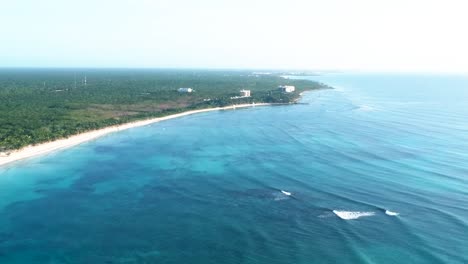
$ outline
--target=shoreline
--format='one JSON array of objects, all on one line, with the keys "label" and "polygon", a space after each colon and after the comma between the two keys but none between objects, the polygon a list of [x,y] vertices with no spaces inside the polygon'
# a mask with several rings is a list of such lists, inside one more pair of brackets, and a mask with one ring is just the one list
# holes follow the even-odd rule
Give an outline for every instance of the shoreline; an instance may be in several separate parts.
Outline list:
[{"label": "shoreline", "polygon": [[98,138],[108,134],[132,128],[144,126],[163,121],[190,115],[199,113],[226,110],[234,110],[238,108],[244,108],[260,106],[266,106],[277,105],[272,103],[254,103],[252,104],[246,104],[232,105],[224,107],[209,108],[196,110],[192,110],[166,116],[131,122],[119,125],[102,128],[103,129],[94,130],[71,136],[66,138],[43,143],[36,145],[32,145],[16,150],[11,151],[7,156],[0,156],[0,168],[7,164],[25,159],[35,157],[53,152],[59,150],[72,147]]}]

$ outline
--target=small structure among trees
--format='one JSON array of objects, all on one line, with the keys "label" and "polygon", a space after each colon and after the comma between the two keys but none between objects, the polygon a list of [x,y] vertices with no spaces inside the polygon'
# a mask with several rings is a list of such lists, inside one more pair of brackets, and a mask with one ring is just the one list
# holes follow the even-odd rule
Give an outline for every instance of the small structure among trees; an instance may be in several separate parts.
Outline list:
[{"label": "small structure among trees", "polygon": [[278,88],[281,92],[286,93],[290,93],[295,91],[295,86],[284,85],[280,85]]},{"label": "small structure among trees", "polygon": [[192,88],[179,88],[177,91],[181,93],[190,93],[194,91]]},{"label": "small structure among trees", "polygon": [[251,96],[251,92],[252,91],[243,89],[241,90],[240,91],[240,96],[243,97],[249,97]]}]

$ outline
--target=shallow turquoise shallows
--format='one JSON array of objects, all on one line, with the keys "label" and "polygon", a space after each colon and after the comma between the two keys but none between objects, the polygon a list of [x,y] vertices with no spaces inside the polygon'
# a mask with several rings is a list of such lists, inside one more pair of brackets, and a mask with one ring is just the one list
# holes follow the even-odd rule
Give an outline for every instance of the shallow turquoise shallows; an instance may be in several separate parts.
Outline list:
[{"label": "shallow turquoise shallows", "polygon": [[295,263],[379,263],[468,263],[468,78],[459,76],[367,75],[332,74],[309,78],[333,85],[336,89],[305,93],[301,104],[204,113],[119,132],[76,147],[0,168],[0,263],[97,263]]}]

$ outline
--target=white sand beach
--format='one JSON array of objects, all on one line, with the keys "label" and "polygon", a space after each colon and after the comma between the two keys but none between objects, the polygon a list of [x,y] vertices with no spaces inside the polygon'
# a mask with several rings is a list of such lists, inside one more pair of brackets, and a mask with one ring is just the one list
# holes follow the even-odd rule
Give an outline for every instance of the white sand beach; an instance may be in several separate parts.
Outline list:
[{"label": "white sand beach", "polygon": [[233,105],[225,107],[220,107],[189,111],[157,118],[153,118],[145,120],[137,121],[115,126],[108,127],[79,134],[66,138],[40,144],[28,146],[21,149],[10,152],[9,154],[0,156],[0,166],[20,160],[33,157],[40,155],[49,153],[58,150],[74,146],[100,137],[111,133],[131,128],[143,126],[162,121],[198,113],[222,110],[229,110],[239,108],[254,107],[259,106],[272,105],[267,103],[258,103],[254,104],[245,104]]}]

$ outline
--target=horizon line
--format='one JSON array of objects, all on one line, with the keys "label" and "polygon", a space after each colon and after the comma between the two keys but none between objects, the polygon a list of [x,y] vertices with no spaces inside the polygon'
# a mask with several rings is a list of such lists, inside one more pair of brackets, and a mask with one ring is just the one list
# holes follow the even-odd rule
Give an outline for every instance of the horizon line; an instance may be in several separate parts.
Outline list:
[{"label": "horizon line", "polygon": [[283,72],[300,73],[306,73],[321,74],[319,73],[331,74],[335,73],[338,74],[342,73],[365,74],[419,74],[424,75],[428,74],[435,75],[468,75],[468,72],[456,71],[433,71],[415,70],[409,71],[387,70],[354,69],[312,69],[290,68],[263,68],[251,67],[253,68],[245,67],[156,67],[140,67],[104,66],[0,66],[0,70],[13,69],[24,70],[28,69],[41,70],[176,70],[185,71],[189,70],[210,71],[252,71],[267,72],[269,71],[277,73]]}]

